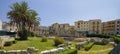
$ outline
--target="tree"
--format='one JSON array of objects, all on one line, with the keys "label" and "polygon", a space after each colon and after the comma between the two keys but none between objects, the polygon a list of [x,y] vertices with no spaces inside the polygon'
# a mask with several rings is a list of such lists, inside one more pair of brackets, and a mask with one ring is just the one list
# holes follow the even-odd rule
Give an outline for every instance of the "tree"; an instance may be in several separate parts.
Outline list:
[{"label": "tree", "polygon": [[26,40],[27,38],[27,32],[32,30],[29,29],[39,25],[39,19],[38,21],[39,17],[37,17],[38,14],[33,10],[29,8],[27,3],[23,1],[24,2],[18,3],[19,2],[14,3],[11,7],[10,5],[11,10],[9,11],[7,15],[10,20],[11,24],[13,24],[17,26],[18,30],[18,34],[20,37],[20,39]]}]

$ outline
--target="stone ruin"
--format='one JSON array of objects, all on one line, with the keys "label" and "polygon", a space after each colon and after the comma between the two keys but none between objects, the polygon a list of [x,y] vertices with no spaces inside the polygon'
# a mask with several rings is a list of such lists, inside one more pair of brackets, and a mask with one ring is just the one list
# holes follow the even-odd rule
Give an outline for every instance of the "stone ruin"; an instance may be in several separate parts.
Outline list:
[{"label": "stone ruin", "polygon": [[0,54],[32,54],[38,52],[38,49],[36,49],[33,47],[28,47],[27,50],[9,50],[11,51],[0,50]]},{"label": "stone ruin", "polygon": [[76,43],[75,48],[76,46],[76,49],[80,50],[81,47],[84,47],[85,44],[89,43],[89,41],[82,41],[84,42]]},{"label": "stone ruin", "polygon": [[71,42],[66,42],[57,46],[59,48],[49,50],[41,51],[40,54],[54,54],[65,51],[64,47],[67,47],[67,50],[71,49],[71,44],[72,46]]},{"label": "stone ruin", "polygon": [[110,38],[99,38],[95,37],[97,38],[90,38],[90,41],[94,42],[96,44],[104,45],[109,44],[113,44],[114,43],[115,45],[114,39]]},{"label": "stone ruin", "polygon": [[65,51],[64,50],[64,48],[58,48],[49,50],[41,51],[40,54],[56,54],[57,53]]},{"label": "stone ruin", "polygon": [[110,38],[109,39],[105,38],[100,38],[94,37],[96,38],[93,37],[85,41],[78,43],[76,43],[75,47],[76,45],[76,49],[80,50],[81,47],[84,47],[84,45],[90,42],[95,42],[93,43],[103,45],[110,44],[114,46],[116,46],[115,41],[114,43],[114,39]]},{"label": "stone ruin", "polygon": [[72,44],[70,43],[72,42],[66,42],[57,46],[58,48],[61,47],[68,47],[66,48],[71,49]]}]

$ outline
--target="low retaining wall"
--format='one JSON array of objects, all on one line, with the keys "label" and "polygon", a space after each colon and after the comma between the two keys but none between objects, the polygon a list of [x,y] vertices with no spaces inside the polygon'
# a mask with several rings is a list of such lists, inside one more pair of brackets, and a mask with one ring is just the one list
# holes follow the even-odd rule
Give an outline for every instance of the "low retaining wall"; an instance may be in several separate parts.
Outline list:
[{"label": "low retaining wall", "polygon": [[6,36],[0,36],[0,48],[3,48],[5,43],[5,42],[10,41],[14,41],[16,39],[14,37]]},{"label": "low retaining wall", "polygon": [[38,52],[38,49],[36,49],[33,47],[28,47],[27,50],[9,50],[11,51],[0,50],[0,54],[32,54]]},{"label": "low retaining wall", "polygon": [[59,52],[63,52],[64,50],[64,48],[58,48],[49,50],[41,51],[40,54],[55,54]]}]

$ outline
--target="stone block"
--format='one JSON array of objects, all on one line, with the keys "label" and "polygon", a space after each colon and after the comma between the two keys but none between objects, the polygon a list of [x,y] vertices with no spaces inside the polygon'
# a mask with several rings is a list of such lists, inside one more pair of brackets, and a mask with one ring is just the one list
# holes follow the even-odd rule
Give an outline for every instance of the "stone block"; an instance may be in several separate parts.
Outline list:
[{"label": "stone block", "polygon": [[44,51],[43,51],[39,54],[50,54],[50,51],[48,50]]},{"label": "stone block", "polygon": [[21,50],[21,54],[28,54],[27,50]]},{"label": "stone block", "polygon": [[11,51],[7,51],[6,54],[17,54],[17,51],[15,50],[9,50]]},{"label": "stone block", "polygon": [[64,50],[64,48],[57,48],[58,50],[58,52],[63,52]]},{"label": "stone block", "polygon": [[7,52],[4,50],[0,50],[0,54],[5,54]]}]

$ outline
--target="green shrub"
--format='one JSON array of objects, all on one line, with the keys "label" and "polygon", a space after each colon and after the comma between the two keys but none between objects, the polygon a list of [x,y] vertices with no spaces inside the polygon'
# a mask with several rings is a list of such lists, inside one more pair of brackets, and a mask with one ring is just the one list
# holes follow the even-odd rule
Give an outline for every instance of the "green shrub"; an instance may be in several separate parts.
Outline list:
[{"label": "green shrub", "polygon": [[64,39],[59,37],[55,37],[54,42],[56,47],[57,46],[60,44],[63,44],[65,40]]},{"label": "green shrub", "polygon": [[87,37],[94,37],[105,38],[110,38],[110,36],[102,34],[88,34]]},{"label": "green shrub", "polygon": [[15,40],[14,39],[13,44],[17,43],[17,40]]},{"label": "green shrub", "polygon": [[120,43],[120,37],[115,36],[111,36],[111,39],[112,37],[117,44]]},{"label": "green shrub", "polygon": [[29,32],[25,29],[23,30],[18,32],[19,37],[20,35],[20,40],[27,40],[29,35]]},{"label": "green shrub", "polygon": [[14,43],[11,41],[7,41],[9,42],[5,42],[4,46],[10,46]]},{"label": "green shrub", "polygon": [[48,38],[46,36],[42,36],[42,38],[41,42],[47,42]]},{"label": "green shrub", "polygon": [[77,49],[69,49],[71,50],[67,50],[63,52],[57,53],[60,54],[77,54]]},{"label": "green shrub", "polygon": [[34,37],[35,36],[34,32],[30,31],[28,31],[27,33],[27,37],[28,36]]},{"label": "green shrub", "polygon": [[89,42],[88,44],[84,46],[85,50],[87,51],[92,48],[92,47],[94,44],[94,42]]},{"label": "green shrub", "polygon": [[34,32],[31,32],[31,36],[34,37],[35,36]]}]

